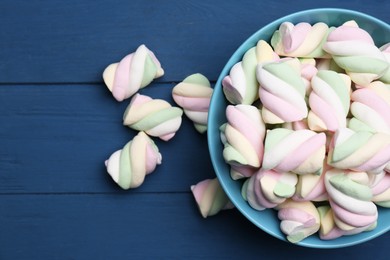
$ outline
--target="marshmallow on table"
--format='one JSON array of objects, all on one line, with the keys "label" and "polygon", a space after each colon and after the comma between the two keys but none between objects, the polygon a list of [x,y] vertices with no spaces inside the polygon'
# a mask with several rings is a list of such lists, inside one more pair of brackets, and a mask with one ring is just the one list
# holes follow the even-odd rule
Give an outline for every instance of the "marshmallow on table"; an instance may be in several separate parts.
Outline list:
[{"label": "marshmallow on table", "polygon": [[328,70],[320,70],[311,80],[312,93],[310,93],[309,100],[310,110],[308,116],[308,122],[310,130],[319,131],[326,131],[324,130],[334,131],[341,127],[346,127],[347,122],[346,118],[349,112],[350,102],[351,81],[348,75]]},{"label": "marshmallow on table", "polygon": [[135,52],[126,56],[118,63],[113,63],[106,68],[103,73],[103,78],[106,85],[116,100],[121,101],[130,97],[138,91],[139,89],[144,87],[151,83],[153,79],[160,77],[165,74],[160,64],[153,52],[148,49],[145,45],[140,45]]},{"label": "marshmallow on table", "polygon": [[278,217],[281,221],[280,223],[280,227],[283,233],[287,235],[288,240],[293,243],[297,243],[307,237],[315,233],[319,230],[320,226],[320,217],[318,212],[316,208],[312,202],[308,201],[303,201],[299,202],[288,199],[276,207],[278,211]]},{"label": "marshmallow on table", "polygon": [[251,104],[258,99],[258,83],[256,79],[256,68],[257,64],[280,59],[279,56],[274,52],[269,44],[263,40],[260,40],[255,47],[253,47],[245,53],[241,61],[235,64],[231,69],[228,75],[222,80],[223,91],[228,101],[233,104]]},{"label": "marshmallow on table", "polygon": [[329,202],[333,212],[335,224],[342,230],[353,233],[357,233],[371,228],[377,224],[378,212],[376,205],[371,201],[373,196],[371,189],[369,186],[369,178],[366,172],[360,172],[346,171],[338,169],[331,169],[325,173],[325,186],[328,193]]},{"label": "marshmallow on table", "polygon": [[390,161],[390,135],[383,133],[374,133],[367,131],[354,131],[348,128],[340,128],[334,134],[329,147],[328,160],[328,164],[333,167],[341,169],[350,169],[356,171],[364,171],[372,173],[379,173],[383,171],[386,166]]},{"label": "marshmallow on table", "polygon": [[239,104],[241,105],[228,105],[226,111],[227,123],[221,126],[221,138],[223,143],[224,143],[223,156],[225,160],[231,167],[231,175],[233,179],[237,179],[251,176],[261,165],[263,154],[263,144],[265,133],[265,125],[261,117],[261,113],[258,108],[251,105]]},{"label": "marshmallow on table", "polygon": [[356,131],[363,130],[375,132],[380,132],[390,134],[390,84],[385,84],[379,81],[374,81],[364,88],[360,88],[354,91],[351,97],[352,101],[351,108],[351,112],[353,116],[349,122],[348,127]]},{"label": "marshmallow on table", "polygon": [[292,122],[301,120],[307,117],[308,111],[305,99],[306,87],[301,75],[301,64],[298,59],[287,58],[277,61],[258,65],[256,74],[259,82],[260,83],[259,94],[260,99],[263,105],[262,112],[262,116],[265,123],[275,124],[287,122]]},{"label": "marshmallow on table", "polygon": [[215,215],[222,210],[235,208],[223,190],[217,178],[213,179],[207,179],[200,182],[195,185],[192,185],[191,188],[192,193],[195,199],[201,214],[204,218]]},{"label": "marshmallow on table", "polygon": [[241,191],[244,198],[248,203],[251,207],[257,210],[263,210],[267,208],[273,208],[275,207],[294,195],[297,181],[297,177],[296,174],[287,172],[283,173],[276,172],[272,170],[263,170],[261,169],[245,181]]},{"label": "marshmallow on table", "polygon": [[306,129],[293,131],[288,129],[280,128],[276,128],[272,130],[268,130],[265,140],[265,144],[262,168],[265,169],[272,169],[279,172],[286,172],[291,171],[298,174],[319,174],[321,173],[325,156],[325,151],[326,137],[324,133],[318,133]]},{"label": "marshmallow on table", "polygon": [[208,112],[210,103],[210,99],[212,95],[213,91],[207,78],[201,74],[197,73],[187,77],[180,83],[173,88],[172,93],[173,98],[178,105],[183,108],[185,114],[189,119],[193,121],[195,127],[198,132],[203,133],[207,131],[207,126]]},{"label": "marshmallow on table", "polygon": [[320,22],[313,25],[305,22],[302,22],[295,25],[290,22],[283,22],[277,31],[275,31],[271,39],[271,44],[277,54],[281,56],[298,57],[324,58],[328,58],[330,57],[322,48],[323,43],[325,42],[330,29],[325,23]]},{"label": "marshmallow on table", "polygon": [[182,120],[181,116],[183,112],[180,108],[171,106],[167,101],[159,99],[153,99],[148,96],[139,94],[133,96],[123,116],[123,124],[133,129],[144,132],[151,136],[158,137],[163,140],[166,141],[170,140],[175,134],[180,127]]},{"label": "marshmallow on table", "polygon": [[337,64],[339,66],[344,69],[354,83],[363,87],[367,86],[371,82],[382,77],[389,68],[389,64],[384,55],[378,47],[376,47],[374,41],[368,32],[360,28],[355,24],[344,24],[329,33],[327,40],[323,45],[323,49],[332,55],[332,57]]},{"label": "marshmallow on table", "polygon": [[144,181],[145,175],[149,174],[154,171],[157,165],[161,163],[162,157],[155,143],[143,132],[140,132],[121,149],[113,153],[105,163],[107,171],[114,181],[123,189],[135,188],[141,185]]}]

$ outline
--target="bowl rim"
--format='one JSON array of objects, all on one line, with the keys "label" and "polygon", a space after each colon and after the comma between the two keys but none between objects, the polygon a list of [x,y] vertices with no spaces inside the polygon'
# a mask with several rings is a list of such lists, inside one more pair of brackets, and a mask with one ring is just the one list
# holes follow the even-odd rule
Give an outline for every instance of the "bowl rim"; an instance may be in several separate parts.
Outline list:
[{"label": "bowl rim", "polygon": [[[245,46],[253,46],[261,39],[260,35],[265,31],[272,27],[278,28],[281,23],[290,20],[296,20],[297,16],[302,17],[306,15],[315,15],[321,13],[325,13],[340,14],[359,17],[363,19],[369,20],[389,30],[390,32],[390,25],[379,19],[367,14],[354,10],[339,8],[315,8],[295,12],[281,17],[271,22],[266,24],[247,38],[233,53],[230,57],[221,71],[215,84],[213,94],[211,98],[209,114],[207,123],[208,127],[207,136],[208,148],[213,168],[218,179],[223,189],[231,201],[240,212],[247,219],[263,231],[281,240],[289,243],[285,237],[285,235],[281,236],[258,223],[251,214],[246,211],[241,205],[243,202],[238,202],[239,199],[235,197],[227,186],[227,182],[222,178],[222,174],[226,174],[226,172],[222,173],[216,161],[216,149],[212,149],[215,142],[215,137],[220,135],[215,134],[211,126],[215,126],[219,128],[212,120],[214,117],[210,115],[213,115],[212,107],[218,97],[215,93],[215,89],[218,88],[222,92],[222,80],[229,72],[231,68],[236,62],[241,60],[243,55],[250,47]],[[368,235],[363,238],[343,243],[332,243],[338,239],[330,240],[321,240],[318,238],[321,242],[320,244],[316,244],[308,243],[306,239],[292,245],[297,245],[307,247],[326,249],[338,248],[351,246],[359,244],[380,236],[390,230],[390,222],[385,227],[371,235]],[[226,99],[223,93],[220,94]],[[220,143],[220,138],[217,139]],[[265,209],[269,211],[271,209]]]}]

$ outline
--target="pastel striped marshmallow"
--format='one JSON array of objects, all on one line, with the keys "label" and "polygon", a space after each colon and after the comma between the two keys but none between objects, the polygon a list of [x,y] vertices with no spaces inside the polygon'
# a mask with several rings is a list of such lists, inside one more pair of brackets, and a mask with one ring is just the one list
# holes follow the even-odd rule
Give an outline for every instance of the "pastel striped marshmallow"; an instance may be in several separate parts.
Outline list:
[{"label": "pastel striped marshmallow", "polygon": [[346,74],[338,73],[328,70],[320,70],[311,80],[312,91],[309,96],[309,103],[310,109],[308,116],[308,124],[310,129],[316,131],[334,131],[341,127],[346,127],[347,123],[346,119],[349,112],[350,102],[351,80]]},{"label": "pastel striped marshmallow", "polygon": [[157,146],[155,144],[144,132],[140,132],[121,149],[113,153],[105,163],[107,171],[113,180],[123,189],[127,189],[139,187],[144,181],[145,176],[153,172],[157,165],[161,164],[162,158]]},{"label": "pastel striped marshmallow", "polygon": [[331,168],[324,161],[324,164],[320,175],[316,174],[306,174],[298,176],[298,182],[296,188],[296,192],[292,198],[293,200],[298,201],[323,201],[328,200],[328,196],[326,190],[324,180],[325,172]]},{"label": "pastel striped marshmallow", "polygon": [[200,212],[204,219],[205,218],[215,215],[222,210],[235,208],[223,190],[217,178],[213,179],[207,179],[200,182],[195,185],[192,185],[191,188],[192,193],[195,199]]},{"label": "pastel striped marshmallow", "polygon": [[302,201],[298,202],[291,199],[287,199],[287,200],[277,206],[276,208],[278,211],[278,217],[280,220],[280,227],[283,233],[287,236],[287,240],[293,243],[297,243],[309,236],[315,233],[319,230],[320,226],[320,219],[319,214],[314,204],[310,201]]},{"label": "pastel striped marshmallow", "polygon": [[390,84],[386,84],[380,81],[375,81],[368,85],[367,87],[358,89],[353,92],[351,97],[352,101],[351,108],[351,112],[353,116],[349,122],[348,127],[356,131],[362,130],[374,132],[380,132],[390,134]]},{"label": "pastel striped marshmallow", "polygon": [[122,101],[130,97],[140,89],[150,84],[153,79],[160,77],[164,75],[164,71],[162,68],[160,63],[152,51],[151,51],[144,45],[140,45],[135,52],[126,56],[118,63],[111,64],[103,71],[103,78],[107,87],[112,93],[112,94],[117,101]]},{"label": "pastel striped marshmallow", "polygon": [[324,133],[317,133],[313,131],[305,129],[295,131],[282,128],[276,128],[272,130],[268,130],[265,140],[264,154],[262,168],[266,170],[274,170],[280,172],[288,172],[290,171],[299,174],[315,174],[319,175],[321,173],[325,156],[325,151],[326,137]]},{"label": "pastel striped marshmallow", "polygon": [[123,116],[123,124],[135,130],[142,131],[151,136],[158,137],[165,141],[169,140],[175,135],[176,131],[181,127],[183,109],[176,107],[172,107],[167,101],[160,99],[153,99],[149,96],[143,95],[137,93],[137,94],[133,96],[130,103],[126,109]]},{"label": "pastel striped marshmallow", "polygon": [[221,139],[224,144],[223,155],[226,162],[230,165],[231,169],[230,173],[233,179],[238,179],[251,176],[260,166],[262,162],[264,149],[263,143],[265,134],[265,125],[262,119],[260,110],[256,106],[240,104],[242,105],[228,105],[226,111],[227,123],[221,126]]},{"label": "pastel striped marshmallow", "polygon": [[278,30],[275,31],[271,39],[271,44],[277,54],[281,56],[298,57],[323,58],[330,58],[329,54],[325,52],[322,48],[323,43],[325,42],[330,29],[325,23],[320,22],[313,25],[306,22],[302,22],[294,25],[292,22],[283,22],[280,26]]},{"label": "pastel striped marshmallow", "polygon": [[312,89],[311,86],[311,81],[313,77],[317,74],[318,70],[316,66],[317,61],[313,58],[300,58],[299,60],[301,65],[300,67],[300,71],[301,77],[304,83],[305,87],[305,94],[308,95],[309,95]]},{"label": "pastel striped marshmallow", "polygon": [[229,75],[225,76],[222,82],[223,91],[228,101],[232,104],[251,104],[258,99],[258,83],[256,79],[256,66],[260,63],[271,61],[279,59],[279,55],[275,54],[271,46],[263,40],[257,42],[256,46],[249,49],[244,55],[241,61],[235,64],[230,70]]},{"label": "pastel striped marshmallow", "polygon": [[193,121],[195,128],[198,132],[203,133],[207,131],[207,126],[208,112],[211,98],[213,91],[207,78],[201,74],[197,73],[198,74],[193,74],[185,78],[182,82],[175,86],[172,90],[172,95],[174,100],[179,106],[183,108],[185,114],[189,119]]},{"label": "pastel striped marshmallow", "polygon": [[366,172],[360,172],[346,171],[338,169],[331,169],[325,173],[325,185],[329,198],[329,202],[333,212],[335,224],[342,230],[350,232],[354,232],[355,229],[362,230],[369,228],[376,223],[378,216],[378,211],[376,205],[371,201],[373,196],[372,192],[369,186],[369,179]]},{"label": "pastel striped marshmallow", "polygon": [[263,106],[262,111],[263,118],[266,123],[275,124],[287,122],[292,122],[301,120],[307,117],[308,111],[305,99],[306,87],[301,75],[301,65],[298,59],[292,59],[288,58],[275,62],[271,62],[263,64],[259,64],[257,68],[257,78],[260,84],[259,92],[259,96]]},{"label": "pastel striped marshmallow", "polygon": [[342,236],[348,235],[352,235],[360,233],[364,231],[369,231],[375,228],[377,223],[376,222],[371,225],[367,227],[353,228],[354,229],[344,230],[342,229],[337,226],[334,217],[334,213],[332,208],[328,205],[324,205],[317,208],[318,211],[320,216],[320,226],[319,235],[320,239],[324,240],[328,240],[335,239]]},{"label": "pastel striped marshmallow", "polygon": [[344,169],[348,169],[356,171],[361,171],[373,173],[379,173],[383,171],[386,166],[390,161],[390,135],[383,133],[374,133],[367,131],[354,131],[348,128],[340,128],[334,134],[329,146],[328,160],[328,164],[335,168]]},{"label": "pastel striped marshmallow", "polygon": [[390,43],[387,43],[379,48],[381,52],[382,52],[384,56],[386,61],[389,63],[389,67],[379,80],[387,84],[390,84]]},{"label": "pastel striped marshmallow", "polygon": [[366,86],[371,82],[382,77],[389,67],[389,63],[387,62],[383,53],[375,45],[374,41],[368,32],[360,28],[355,24],[353,25],[350,24],[337,27],[336,29],[329,33],[327,40],[323,45],[323,49],[332,55],[332,57],[339,67],[343,68],[350,77],[353,82],[361,86]]},{"label": "pastel striped marshmallow", "polygon": [[376,204],[383,207],[390,208],[390,173],[384,171],[382,174],[382,177],[380,181],[371,186],[371,188],[373,195],[372,201]]},{"label": "pastel striped marshmallow", "polygon": [[261,169],[253,175],[248,179],[247,179],[242,187],[242,194],[244,198],[248,203],[251,207],[257,210],[263,210],[267,208],[273,208],[286,200],[294,195],[297,181],[297,177],[296,174],[287,172],[283,173],[276,172],[272,170],[263,170]]}]

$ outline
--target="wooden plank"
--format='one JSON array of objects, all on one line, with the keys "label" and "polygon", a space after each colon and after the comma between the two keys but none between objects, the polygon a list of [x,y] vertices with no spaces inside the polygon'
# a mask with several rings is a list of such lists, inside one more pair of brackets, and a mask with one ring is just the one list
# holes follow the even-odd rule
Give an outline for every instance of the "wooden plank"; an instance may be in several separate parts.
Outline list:
[{"label": "wooden plank", "polygon": [[225,63],[233,52],[247,37],[266,24],[284,15],[306,9],[322,7],[339,7],[361,11],[388,22],[389,1],[374,0],[367,4],[365,0],[352,1],[354,2],[333,0],[319,3],[312,1],[277,2],[272,0],[252,1],[240,1],[240,6],[233,2],[199,0],[167,1],[159,0],[145,5],[143,0],[109,2],[100,0],[93,3],[75,0],[63,2],[58,0],[27,1],[3,0],[0,4],[0,74],[0,82],[8,83],[55,82],[69,83],[102,82],[101,73],[107,65],[120,59],[127,54],[135,50],[138,45],[144,43],[157,54],[166,71],[166,75],[158,81],[163,82],[179,81],[188,75],[197,72],[203,73],[212,80],[216,80]]},{"label": "wooden plank", "polygon": [[[137,132],[122,125],[122,115],[129,101],[117,103],[102,83],[97,85],[38,85],[0,86],[0,193],[35,193],[52,192],[56,193],[81,192],[117,192],[119,189],[105,172],[104,161],[115,151],[122,148]],[[163,157],[163,164],[158,166],[155,172],[147,177],[144,184],[133,192],[177,192],[188,191],[190,186],[201,180],[215,176],[208,153],[207,137],[196,132],[188,118],[184,117],[182,125],[174,138],[167,142],[154,139]],[[164,99],[174,105],[171,95],[171,90],[174,84],[156,84],[142,90],[141,93],[156,98]]]},{"label": "wooden plank", "polygon": [[189,259],[222,259],[233,258],[251,259],[255,256],[264,259],[276,259],[291,255],[298,259],[312,259],[314,255],[318,259],[337,259],[340,255],[354,257],[359,253],[369,254],[372,259],[383,259],[387,254],[387,242],[390,237],[390,232],[367,243],[344,249],[324,250],[313,249],[294,246],[276,239],[258,229],[235,210],[225,211],[216,216],[204,219],[199,214],[192,197],[189,193],[162,194],[158,193],[140,194],[125,194],[118,193],[101,195],[11,195],[0,195],[0,259],[146,259]]}]

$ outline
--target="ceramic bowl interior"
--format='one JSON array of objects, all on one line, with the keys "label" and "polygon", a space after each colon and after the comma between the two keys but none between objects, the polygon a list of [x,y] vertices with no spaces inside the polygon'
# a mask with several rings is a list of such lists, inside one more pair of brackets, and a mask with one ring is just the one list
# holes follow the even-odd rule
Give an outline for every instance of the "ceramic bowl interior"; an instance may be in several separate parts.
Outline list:
[{"label": "ceramic bowl interior", "polygon": [[[230,69],[233,65],[241,60],[243,55],[247,50],[256,45],[257,41],[261,39],[269,42],[272,35],[282,22],[287,21],[294,23],[305,22],[313,24],[319,22],[324,22],[330,26],[338,26],[347,21],[354,20],[359,24],[359,26],[369,32],[373,38],[377,46],[381,46],[390,41],[390,26],[386,23],[371,16],[358,12],[349,10],[328,8],[326,9],[315,9],[298,12],[278,19],[260,29],[251,36],[235,51],[223,69],[216,83],[210,106],[208,122],[208,131],[207,133],[209,150],[213,166],[221,184],[228,196],[242,214],[259,228],[273,236],[285,241],[285,235],[280,231],[278,218],[275,210],[269,209],[262,211],[257,211],[251,208],[247,202],[241,197],[241,190],[242,182],[231,179],[229,172],[229,167],[225,162],[222,156],[223,146],[220,140],[220,136],[219,127],[226,122],[225,109],[229,103],[224,96],[221,83],[223,78],[229,73]],[[303,246],[318,248],[334,248],[350,246],[364,242],[374,238],[386,232],[390,229],[390,209],[379,208],[378,226],[373,231],[365,232],[355,235],[342,237],[332,240],[325,241],[320,239],[317,235],[313,235],[296,244]]]}]

